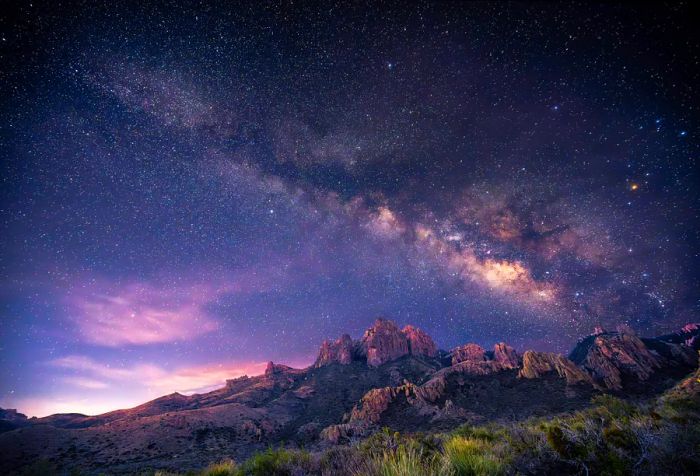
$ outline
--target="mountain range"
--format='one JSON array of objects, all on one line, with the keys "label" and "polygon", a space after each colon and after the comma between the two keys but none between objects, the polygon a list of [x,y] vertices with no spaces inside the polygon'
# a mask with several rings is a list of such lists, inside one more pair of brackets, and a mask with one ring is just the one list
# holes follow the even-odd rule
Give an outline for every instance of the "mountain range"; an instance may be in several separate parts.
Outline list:
[{"label": "mountain range", "polygon": [[270,362],[262,375],[231,379],[221,388],[208,393],[189,395],[173,393],[135,407],[94,416],[78,414],[58,414],[40,418],[28,418],[15,410],[0,410],[0,469],[3,474],[17,471],[38,460],[45,460],[63,470],[79,469],[88,473],[131,473],[148,468],[197,468],[226,454],[239,461],[267,447],[283,445],[318,450],[357,441],[384,427],[406,432],[450,430],[466,422],[515,421],[535,416],[546,416],[585,408],[596,394],[609,393],[626,399],[641,399],[659,394],[697,368],[700,345],[700,324],[688,324],[677,332],[652,338],[639,337],[627,327],[612,331],[598,330],[580,340],[568,356],[531,350],[520,353],[504,342],[488,350],[472,342],[447,351],[441,350],[427,333],[411,325],[400,328],[391,320],[379,319],[357,341],[346,334],[335,340],[322,342],[315,364],[301,370]]}]

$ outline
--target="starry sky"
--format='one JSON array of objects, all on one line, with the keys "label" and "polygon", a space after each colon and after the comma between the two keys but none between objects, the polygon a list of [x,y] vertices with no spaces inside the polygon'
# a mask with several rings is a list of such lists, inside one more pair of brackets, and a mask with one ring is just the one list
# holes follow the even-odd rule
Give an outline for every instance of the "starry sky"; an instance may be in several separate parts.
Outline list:
[{"label": "starry sky", "polygon": [[175,391],[194,392],[220,386],[226,378],[261,372],[267,359],[301,367],[312,362],[321,340],[347,332],[357,339],[378,315],[425,329],[443,349],[471,341],[487,346],[503,340],[516,347],[566,352],[595,326],[629,325],[642,335],[657,335],[697,320],[700,301],[698,135],[699,37],[689,3],[626,6],[584,4],[353,2],[14,2],[3,6],[0,46],[0,147],[2,166],[0,241],[0,405],[40,416],[59,411],[94,413],[132,405]]}]

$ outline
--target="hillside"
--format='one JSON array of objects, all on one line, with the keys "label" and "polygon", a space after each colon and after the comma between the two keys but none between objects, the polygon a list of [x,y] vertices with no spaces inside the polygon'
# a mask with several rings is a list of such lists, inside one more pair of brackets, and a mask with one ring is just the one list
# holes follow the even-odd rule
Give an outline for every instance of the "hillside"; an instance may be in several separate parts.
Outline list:
[{"label": "hillside", "polygon": [[393,322],[380,319],[356,341],[346,335],[336,340],[322,343],[315,365],[301,370],[270,362],[263,375],[228,380],[224,387],[208,393],[188,396],[174,393],[132,408],[94,416],[66,414],[30,419],[11,411],[3,411],[0,439],[0,468],[8,474],[41,460],[61,470],[79,469],[86,473],[131,473],[147,469],[195,469],[226,456],[240,461],[271,446],[305,447],[318,451],[359,441],[386,427],[402,432],[447,432],[466,424],[517,422],[585,409],[596,395],[605,393],[640,401],[662,393],[697,367],[698,326],[688,326],[678,333],[657,338],[640,338],[628,332],[602,332],[583,338],[568,357],[529,350],[521,354],[503,342],[488,351],[475,344],[465,344],[447,352],[438,349],[431,337],[411,325],[400,330]]}]

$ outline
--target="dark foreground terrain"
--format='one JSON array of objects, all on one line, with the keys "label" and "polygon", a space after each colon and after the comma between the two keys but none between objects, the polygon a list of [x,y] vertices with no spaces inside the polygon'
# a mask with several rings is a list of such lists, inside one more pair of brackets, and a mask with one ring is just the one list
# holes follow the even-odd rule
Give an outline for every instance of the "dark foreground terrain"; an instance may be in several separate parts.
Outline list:
[{"label": "dark foreground terrain", "polygon": [[[700,407],[697,367],[700,330],[692,324],[674,334],[647,339],[625,332],[598,332],[581,340],[568,357],[536,351],[517,352],[503,342],[488,351],[473,343],[446,352],[438,350],[429,335],[410,325],[401,330],[393,322],[380,319],[357,341],[345,335],[333,342],[323,342],[315,365],[302,370],[270,363],[264,375],[229,380],[222,389],[199,395],[168,395],[134,408],[95,416],[66,414],[30,419],[8,409],[0,412],[0,473],[5,474],[145,474],[160,472],[219,474],[695,474],[700,472],[698,414]],[[207,464],[224,461],[203,471]]]}]

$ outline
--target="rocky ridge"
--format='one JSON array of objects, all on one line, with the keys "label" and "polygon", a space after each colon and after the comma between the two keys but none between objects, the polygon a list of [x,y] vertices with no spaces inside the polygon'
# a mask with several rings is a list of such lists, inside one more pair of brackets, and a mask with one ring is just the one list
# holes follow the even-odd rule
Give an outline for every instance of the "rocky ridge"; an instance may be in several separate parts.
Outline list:
[{"label": "rocky ridge", "polygon": [[678,379],[696,367],[699,325],[688,325],[678,332],[655,338],[641,338],[626,330],[607,332],[601,329],[580,341],[568,358],[558,354],[528,350],[521,355],[506,343],[497,343],[490,351],[472,342],[447,351],[439,351],[428,334],[412,325],[400,328],[391,321],[379,319],[356,341],[348,335],[321,344],[315,364],[301,370],[269,362],[264,374],[227,380],[224,387],[205,394],[187,395],[173,393],[134,408],[93,416],[70,414],[25,419],[13,411],[0,414],[0,469],[6,472],[38,458],[52,459],[68,470],[76,466],[96,473],[108,467],[111,473],[130,473],[146,464],[167,469],[176,457],[178,469],[194,467],[223,451],[238,459],[282,441],[311,447],[344,442],[368,434],[381,426],[410,431],[449,429],[465,422],[528,418],[586,407],[592,395],[601,392],[653,392],[672,377]]},{"label": "rocky ridge", "polygon": [[620,391],[624,388],[623,377],[628,381],[646,382],[660,370],[670,367],[689,368],[693,363],[695,352],[688,344],[694,342],[694,335],[688,335],[688,331],[698,333],[700,327],[688,324],[680,334],[674,334],[676,343],[667,340],[649,339],[643,341],[625,329],[611,333],[597,328],[592,335],[581,340],[568,358],[559,354],[528,350],[521,356],[511,347],[504,343],[495,344],[493,352],[488,352],[476,343],[470,343],[456,347],[447,354],[452,365],[437,370],[421,385],[405,382],[400,385],[370,390],[355,406],[344,424],[328,427],[321,435],[331,441],[343,441],[359,435],[365,435],[380,423],[394,405],[407,405],[423,416],[430,415],[432,421],[452,416],[464,416],[466,409],[456,406],[451,398],[455,386],[462,388],[476,377],[485,377],[510,371],[517,371],[517,378],[531,380],[553,377],[564,380],[569,395],[575,394],[574,387],[585,388],[596,392],[605,390]]},{"label": "rocky ridge", "polygon": [[431,358],[437,356],[437,348],[431,337],[419,328],[409,325],[401,329],[393,322],[387,319],[379,318],[364,334],[359,341],[353,341],[347,333],[334,341],[327,340],[322,343],[319,353],[314,365],[316,367],[333,364],[347,365],[356,360],[364,361],[371,367],[376,367],[407,355],[422,356]]}]

